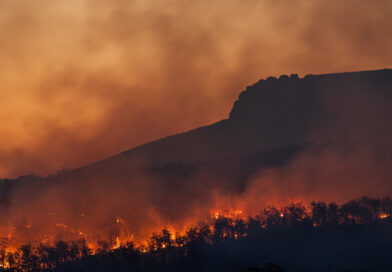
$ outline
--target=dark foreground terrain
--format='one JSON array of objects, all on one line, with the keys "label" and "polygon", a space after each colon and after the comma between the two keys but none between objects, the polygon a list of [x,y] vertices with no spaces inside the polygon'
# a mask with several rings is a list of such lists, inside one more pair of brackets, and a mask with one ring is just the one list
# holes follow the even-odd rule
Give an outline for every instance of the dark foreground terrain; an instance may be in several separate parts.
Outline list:
[{"label": "dark foreground terrain", "polygon": [[257,215],[246,220],[224,217],[217,217],[210,223],[201,223],[188,231],[184,236],[177,235],[175,239],[167,229],[153,235],[146,246],[135,247],[132,242],[115,249],[110,249],[106,242],[101,242],[101,248],[93,254],[84,241],[65,242],[60,240],[53,245],[42,244],[22,246],[16,254],[6,254],[3,250],[0,255],[0,262],[11,267],[2,271],[229,271],[369,271],[392,271],[392,259],[390,255],[392,247],[392,200],[388,198],[380,199],[361,198],[348,202],[341,206],[331,203],[314,202],[307,208],[300,203],[294,203],[281,209],[271,207],[263,210]]}]

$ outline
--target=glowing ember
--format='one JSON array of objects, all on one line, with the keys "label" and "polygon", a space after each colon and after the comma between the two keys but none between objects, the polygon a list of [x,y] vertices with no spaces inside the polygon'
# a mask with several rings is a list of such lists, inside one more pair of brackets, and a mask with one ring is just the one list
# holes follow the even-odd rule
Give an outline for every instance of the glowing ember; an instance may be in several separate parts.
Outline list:
[{"label": "glowing ember", "polygon": [[389,217],[389,215],[384,213],[380,214],[379,217],[380,219],[384,219],[388,217]]},{"label": "glowing ember", "polygon": [[220,213],[218,212],[217,212],[212,216],[216,219],[218,219],[220,217]]},{"label": "glowing ember", "polygon": [[120,218],[117,218],[116,221],[116,223],[120,224],[124,224],[125,222],[125,220]]}]

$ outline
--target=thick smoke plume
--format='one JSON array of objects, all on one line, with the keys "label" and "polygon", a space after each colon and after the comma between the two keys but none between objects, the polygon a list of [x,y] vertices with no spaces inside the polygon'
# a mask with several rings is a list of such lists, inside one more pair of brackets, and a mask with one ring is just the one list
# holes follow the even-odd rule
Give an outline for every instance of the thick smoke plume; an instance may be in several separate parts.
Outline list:
[{"label": "thick smoke plume", "polygon": [[16,176],[28,172],[49,173],[63,167],[74,168],[106,157],[150,140],[225,118],[238,91],[247,84],[265,76],[296,72],[302,74],[371,69],[391,66],[392,4],[389,0],[371,1],[363,0],[331,1],[220,0],[216,1],[166,0],[98,1],[0,0],[0,80],[1,84],[0,99],[0,177]]}]

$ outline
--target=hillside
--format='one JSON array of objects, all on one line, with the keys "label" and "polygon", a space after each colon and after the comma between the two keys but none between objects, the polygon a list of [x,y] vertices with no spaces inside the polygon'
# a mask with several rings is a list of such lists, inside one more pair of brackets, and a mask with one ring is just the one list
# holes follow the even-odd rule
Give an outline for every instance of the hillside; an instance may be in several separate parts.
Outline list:
[{"label": "hillside", "polygon": [[[386,126],[390,120],[392,105],[392,69],[383,70],[319,75],[310,75],[300,78],[296,75],[287,76],[283,75],[278,78],[270,77],[246,88],[235,102],[229,118],[204,127],[197,128],[188,132],[163,138],[132,149],[102,161],[93,164],[80,169],[81,171],[98,170],[129,167],[132,163],[141,162],[156,166],[163,165],[170,162],[189,163],[198,161],[215,160],[240,154],[251,153],[285,147],[290,145],[307,143],[324,144],[364,141],[375,141],[374,134],[381,134],[390,133]],[[327,132],[333,130],[337,130],[342,132],[330,137]]]},{"label": "hillside", "polygon": [[130,150],[102,161],[78,169],[61,172],[46,178],[29,176],[12,181],[0,179],[0,237],[9,237],[10,229],[14,236],[25,243],[46,238],[49,233],[57,239],[71,240],[83,238],[91,242],[107,241],[112,245],[119,237],[123,239],[146,239],[154,232],[170,226],[179,231],[185,227],[208,219],[217,212],[241,211],[241,216],[253,215],[271,204],[279,206],[295,201],[307,203],[313,200],[341,203],[364,196],[377,198],[390,197],[392,193],[392,142],[392,70],[374,71],[299,77],[294,75],[262,80],[241,93],[232,110],[228,119],[181,134],[167,137]]}]

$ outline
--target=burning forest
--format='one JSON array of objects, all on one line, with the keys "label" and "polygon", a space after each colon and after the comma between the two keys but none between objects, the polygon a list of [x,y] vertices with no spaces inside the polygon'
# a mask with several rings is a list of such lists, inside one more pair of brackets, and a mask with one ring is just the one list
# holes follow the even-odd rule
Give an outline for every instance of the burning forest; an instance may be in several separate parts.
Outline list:
[{"label": "burning forest", "polygon": [[[126,226],[126,222],[119,218],[114,222],[121,225],[111,229],[112,241],[99,241],[94,245],[88,243],[89,236],[82,233],[74,233],[73,229],[64,225],[60,226],[63,234],[69,232],[76,235],[74,240],[62,240],[60,236],[52,240],[37,240],[13,249],[8,247],[7,241],[3,240],[0,252],[0,265],[3,271],[88,271],[94,267],[94,271],[114,270],[131,268],[135,271],[152,271],[158,267],[164,271],[178,271],[196,268],[202,270],[223,265],[225,257],[221,250],[228,250],[233,247],[234,251],[252,247],[250,258],[261,258],[267,262],[270,258],[284,263],[285,267],[296,269],[295,258],[281,257],[290,251],[294,241],[311,244],[300,250],[299,256],[304,252],[312,248],[315,252],[306,257],[301,257],[304,262],[303,268],[310,271],[329,264],[331,269],[347,268],[351,265],[350,261],[341,261],[345,258],[364,253],[360,250],[347,252],[335,260],[322,256],[329,250],[338,250],[330,246],[321,246],[317,243],[326,243],[325,239],[337,239],[336,246],[340,246],[342,251],[350,249],[354,239],[360,239],[361,243],[367,243],[375,252],[367,256],[362,265],[381,271],[386,262],[375,264],[371,262],[386,258],[388,244],[392,242],[389,230],[392,225],[392,198],[374,199],[364,197],[339,205],[335,203],[311,202],[309,206],[299,203],[293,203],[281,208],[269,206],[253,216],[245,216],[242,211],[222,212],[215,212],[208,221],[197,223],[180,233],[175,229],[164,229],[151,235],[148,239],[136,243]],[[226,271],[237,271],[234,269],[246,269],[246,265],[255,264],[255,260],[248,263],[232,262],[233,267],[227,267]],[[307,263],[319,253],[321,261],[316,265]],[[353,233],[352,237],[345,236],[348,231]],[[379,248],[380,241],[384,239],[385,244]],[[207,255],[214,253],[214,261]],[[276,243],[282,248],[277,251]],[[371,236],[367,231],[375,231]],[[126,234],[120,235],[126,229]],[[207,263],[194,263],[202,261]],[[295,233],[296,237],[290,237]]]},{"label": "burning forest", "polygon": [[392,223],[392,26],[392,6],[390,0],[369,1],[365,0],[325,1],[225,0],[0,0],[0,198],[0,272],[60,271],[221,272],[336,272],[391,271]]},{"label": "burning forest", "polygon": [[[122,271],[123,267],[132,267],[136,271],[153,271],[159,267],[165,271],[177,271],[190,270],[190,264],[197,271],[240,271],[255,266],[261,267],[267,263],[279,265],[290,271],[313,271],[328,268],[330,272],[345,269],[367,269],[378,270],[391,267],[384,251],[391,240],[389,231],[392,209],[391,193],[392,132],[390,128],[392,76],[391,70],[373,71],[300,77],[296,75],[266,78],[247,88],[235,103],[228,119],[184,133],[157,140],[89,165],[75,169],[64,169],[54,174],[43,176],[31,174],[14,178],[0,180],[0,208],[1,268],[6,271],[84,271],[105,269]],[[363,251],[355,247],[356,240],[368,244]],[[358,262],[357,254],[365,254],[369,259]],[[232,267],[225,264],[232,253],[234,257]],[[339,257],[330,252],[340,252],[339,248],[348,251]],[[210,259],[209,254],[217,259]]]}]

